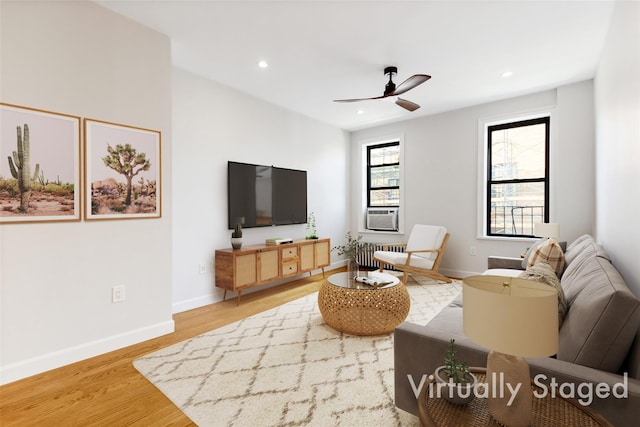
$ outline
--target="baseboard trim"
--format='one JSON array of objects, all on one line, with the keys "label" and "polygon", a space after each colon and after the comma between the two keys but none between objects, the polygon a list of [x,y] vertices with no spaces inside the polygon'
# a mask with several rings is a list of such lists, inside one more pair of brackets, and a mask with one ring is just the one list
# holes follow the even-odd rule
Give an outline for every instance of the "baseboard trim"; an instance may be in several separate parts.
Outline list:
[{"label": "baseboard trim", "polygon": [[6,384],[70,364],[151,339],[174,332],[176,327],[174,321],[170,320],[105,338],[32,358],[0,367],[0,385]]},{"label": "baseboard trim", "polygon": [[[215,288],[215,292],[211,294],[205,295],[190,299],[172,303],[172,313],[175,314],[205,306],[211,304],[223,301],[224,290],[220,288]],[[253,292],[264,290],[287,283],[299,280],[310,275],[318,274],[322,273],[322,269],[318,269],[310,272],[306,272],[297,276],[287,278],[250,288],[246,289],[243,293],[243,295],[247,295]],[[325,272],[328,277],[330,271],[346,265],[346,261],[342,261],[325,267]],[[227,297],[231,299],[236,298],[237,294],[231,291]]]},{"label": "baseboard trim", "polygon": [[217,298],[212,294],[202,296],[177,302],[172,305],[172,313],[174,314],[179,313],[211,304],[217,302],[222,301],[222,297],[220,296]]}]

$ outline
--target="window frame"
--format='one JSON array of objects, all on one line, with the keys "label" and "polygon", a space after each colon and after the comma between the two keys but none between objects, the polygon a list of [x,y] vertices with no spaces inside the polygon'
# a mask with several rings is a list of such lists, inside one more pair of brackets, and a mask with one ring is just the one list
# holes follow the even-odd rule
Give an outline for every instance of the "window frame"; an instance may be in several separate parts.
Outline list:
[{"label": "window frame", "polygon": [[[554,123],[555,107],[551,106],[530,111],[510,115],[496,116],[489,118],[479,119],[478,124],[479,153],[478,160],[478,231],[477,238],[482,239],[519,241],[531,241],[535,236],[528,234],[499,234],[490,232],[491,184],[521,182],[544,182],[544,208],[543,213],[544,221],[548,222],[553,215],[554,209],[552,205],[553,195],[553,189],[550,184],[553,178],[553,161],[555,149],[555,137],[556,127],[551,125]],[[499,128],[509,128],[520,127],[524,124],[545,124],[545,174],[544,179],[500,180],[489,181],[491,177],[490,132]]]},{"label": "window frame", "polygon": [[[399,208],[400,206],[401,187],[400,182],[400,177],[402,168],[401,163],[401,151],[400,140],[393,141],[376,144],[371,144],[366,146],[366,208]],[[398,166],[398,172],[399,176],[398,181],[398,185],[394,186],[385,186],[372,188],[371,181],[372,170],[379,168],[389,167],[387,166]],[[392,163],[385,163],[373,166],[371,163],[371,154],[372,150],[389,147],[392,147],[397,145],[398,149],[398,162]],[[373,206],[371,203],[371,190],[390,190],[397,189],[399,196],[399,200],[398,204],[394,205]]]},{"label": "window frame", "polygon": [[[357,214],[352,219],[357,227],[359,234],[368,235],[405,235],[405,213],[406,199],[405,195],[406,187],[405,171],[406,167],[405,156],[405,134],[402,132],[394,132],[386,134],[371,135],[361,138],[359,138],[352,148],[352,163],[353,170],[356,174],[355,180],[357,188],[354,188],[354,197],[351,205]],[[392,142],[399,142],[400,158],[400,204],[398,208],[398,230],[370,230],[366,228],[367,200],[368,202],[367,194],[368,190],[367,181],[367,147]]]}]

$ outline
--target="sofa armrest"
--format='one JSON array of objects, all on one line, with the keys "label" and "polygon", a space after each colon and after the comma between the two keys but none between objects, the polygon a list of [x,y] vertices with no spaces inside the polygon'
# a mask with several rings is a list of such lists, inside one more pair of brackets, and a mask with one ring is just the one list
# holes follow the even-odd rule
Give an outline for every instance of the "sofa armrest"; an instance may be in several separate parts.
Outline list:
[{"label": "sofa armrest", "polygon": [[438,366],[442,365],[450,338],[455,339],[458,358],[466,362],[470,366],[486,366],[487,351],[471,342],[468,338],[414,323],[404,322],[397,327],[394,332],[394,378],[395,402],[397,407],[417,416],[417,397],[421,383],[426,384],[428,375],[433,374]]},{"label": "sofa armrest", "polygon": [[[627,376],[620,375],[552,358],[543,358],[539,359],[528,359],[531,377],[535,381],[548,385],[553,380],[558,385],[568,383],[575,384],[575,398],[582,403],[589,403],[586,405],[605,418],[615,426],[636,426],[638,410],[640,406],[640,380]],[[609,392],[607,397],[598,397],[596,390],[597,384],[606,384]],[[622,398],[615,395],[610,391],[614,389],[621,393],[626,392],[627,396]],[[552,387],[545,389],[551,394]],[[556,395],[561,391],[556,389]]]},{"label": "sofa armrest", "polygon": [[508,257],[488,256],[488,269],[509,269],[522,270],[522,258]]},{"label": "sofa armrest", "polygon": [[[455,340],[458,358],[471,366],[485,367],[488,350],[474,343],[466,337],[427,326],[404,322],[394,330],[394,379],[395,403],[397,407],[417,416],[417,398],[421,384],[426,384],[428,375],[432,374],[442,364],[450,338]],[[616,426],[630,426],[636,423],[637,411],[640,406],[640,380],[629,378],[625,380],[623,376],[598,370],[551,358],[528,359],[532,379],[546,384],[553,378],[558,385],[565,383],[575,384],[576,398],[579,392],[584,393],[589,386],[581,386],[582,383],[598,384],[603,383],[612,387],[616,384],[626,381],[628,393],[627,398],[618,398],[612,395],[602,399],[595,395],[595,386],[593,386],[594,399],[589,406]],[[556,395],[560,395],[560,390],[556,390]],[[544,377],[535,377],[540,373]]]}]

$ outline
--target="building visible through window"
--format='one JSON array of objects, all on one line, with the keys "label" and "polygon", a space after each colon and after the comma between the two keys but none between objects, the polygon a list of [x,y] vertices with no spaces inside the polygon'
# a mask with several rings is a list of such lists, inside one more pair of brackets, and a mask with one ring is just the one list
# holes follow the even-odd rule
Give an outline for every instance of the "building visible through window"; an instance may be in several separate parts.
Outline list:
[{"label": "building visible through window", "polygon": [[548,222],[549,214],[549,154],[550,116],[533,119],[488,126],[487,141],[488,154],[486,199],[486,233],[490,236],[513,236],[524,237],[533,236],[533,227],[535,223]]},{"label": "building visible through window", "polygon": [[367,207],[398,207],[400,202],[400,142],[394,142],[368,146],[367,151]]}]

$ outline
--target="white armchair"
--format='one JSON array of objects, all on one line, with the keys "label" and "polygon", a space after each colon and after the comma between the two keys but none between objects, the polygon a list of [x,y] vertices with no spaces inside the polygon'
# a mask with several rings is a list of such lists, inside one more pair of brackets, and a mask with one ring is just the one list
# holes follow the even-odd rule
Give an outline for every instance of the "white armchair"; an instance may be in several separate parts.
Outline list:
[{"label": "white armchair", "polygon": [[374,260],[379,261],[381,272],[386,264],[404,272],[403,281],[406,283],[409,273],[428,277],[449,283],[453,280],[439,273],[438,269],[443,257],[444,252],[449,236],[445,227],[416,224],[413,228],[406,244],[393,244],[388,246],[405,246],[405,252],[398,252],[383,250],[375,251],[374,256]]}]

